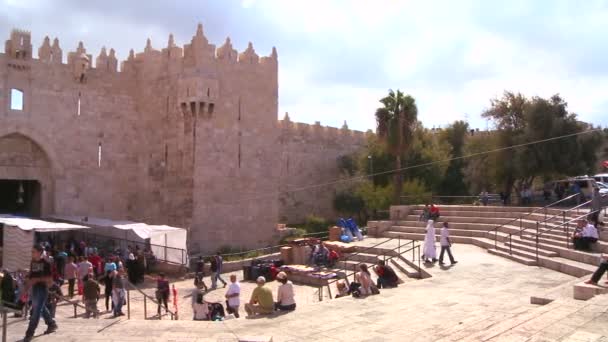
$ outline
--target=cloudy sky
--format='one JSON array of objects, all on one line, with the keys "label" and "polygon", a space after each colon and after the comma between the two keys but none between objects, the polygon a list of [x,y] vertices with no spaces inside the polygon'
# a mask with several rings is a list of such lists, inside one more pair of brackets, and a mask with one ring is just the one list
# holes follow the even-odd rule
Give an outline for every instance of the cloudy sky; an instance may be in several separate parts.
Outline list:
[{"label": "cloudy sky", "polygon": [[149,36],[155,48],[165,47],[169,33],[173,33],[178,44],[189,43],[198,22],[203,23],[206,36],[219,47],[228,35],[237,49],[242,52],[250,40],[259,55],[269,55],[273,46],[277,46],[279,57],[279,118],[287,111],[294,121],[340,126],[345,119],[351,128],[365,130],[376,127],[373,114],[379,99],[391,88],[399,88],[415,97],[419,107],[419,117],[426,126],[443,126],[457,119],[468,119],[472,126],[485,129],[487,124],[479,115],[491,99],[506,90],[519,91],[527,95],[549,96],[558,92],[568,101],[570,108],[584,120],[607,126],[608,119],[608,1],[510,0],[450,1],[419,0],[415,1],[297,0],[137,1],[0,0],[0,36],[5,38],[13,27],[31,30],[35,51],[45,36],[58,37],[65,56],[82,40],[90,53],[97,57],[102,46],[116,49],[119,60],[127,57],[129,48],[142,51]]}]

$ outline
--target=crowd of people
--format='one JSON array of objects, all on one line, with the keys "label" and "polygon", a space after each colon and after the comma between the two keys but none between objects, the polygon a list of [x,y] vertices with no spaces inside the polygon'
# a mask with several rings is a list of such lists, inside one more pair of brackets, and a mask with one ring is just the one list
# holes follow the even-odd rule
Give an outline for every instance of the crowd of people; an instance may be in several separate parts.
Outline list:
[{"label": "crowd of people", "polygon": [[[41,317],[48,327],[45,333],[52,333],[58,328],[54,320],[57,303],[61,300],[71,300],[76,296],[80,297],[85,308],[84,317],[98,317],[100,313],[97,307],[102,292],[100,284],[104,285],[105,309],[116,317],[123,316],[122,307],[125,303],[127,280],[134,284],[144,281],[145,269],[155,260],[150,249],[143,250],[136,246],[127,248],[124,253],[118,250],[105,252],[82,241],[78,243],[72,240],[63,245],[47,240],[32,247],[30,269],[16,271],[4,270],[1,284],[2,290],[2,304],[20,311],[14,316],[30,315],[28,328],[24,340],[26,342],[31,340]],[[67,288],[67,298],[65,297],[62,288],[65,284]]]}]

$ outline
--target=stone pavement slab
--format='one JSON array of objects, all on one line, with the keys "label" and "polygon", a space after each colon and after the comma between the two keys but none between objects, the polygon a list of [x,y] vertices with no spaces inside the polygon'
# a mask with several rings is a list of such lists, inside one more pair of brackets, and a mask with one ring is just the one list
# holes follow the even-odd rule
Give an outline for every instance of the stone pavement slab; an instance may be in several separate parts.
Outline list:
[{"label": "stone pavement slab", "polygon": [[[168,341],[237,341],[239,336],[252,335],[272,336],[274,342],[295,341],[550,341],[576,340],[581,338],[581,332],[608,337],[607,300],[599,296],[587,302],[575,301],[570,298],[560,299],[544,306],[530,305],[529,298],[541,288],[552,288],[575,278],[560,273],[537,267],[530,267],[489,254],[483,249],[469,245],[454,245],[454,255],[461,262],[453,267],[443,268],[433,265],[424,266],[433,277],[422,280],[407,279],[399,288],[382,290],[380,295],[357,299],[351,297],[305,304],[292,313],[261,318],[228,320],[224,322],[189,322],[187,311],[181,321],[122,319],[117,323],[111,319],[88,320],[69,318],[59,318],[60,330],[52,336],[39,337],[38,341],[87,341],[96,339],[145,342]],[[21,337],[25,328],[25,322],[19,321],[9,326],[9,341],[14,341]]]}]

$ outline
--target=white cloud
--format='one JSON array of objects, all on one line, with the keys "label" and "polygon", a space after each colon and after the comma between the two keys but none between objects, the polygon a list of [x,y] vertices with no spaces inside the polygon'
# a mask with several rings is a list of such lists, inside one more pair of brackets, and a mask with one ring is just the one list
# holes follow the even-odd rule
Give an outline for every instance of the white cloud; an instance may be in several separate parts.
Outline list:
[{"label": "white cloud", "polygon": [[519,91],[527,95],[549,96],[559,92],[581,118],[608,123],[606,94],[608,90],[608,71],[601,59],[608,51],[600,42],[608,33],[608,12],[605,1],[572,2],[560,1],[545,3],[517,0],[504,7],[492,2],[471,0],[451,1],[342,0],[326,1],[241,0],[208,4],[180,2],[175,4],[151,1],[145,12],[140,14],[141,7],[117,2],[101,6],[91,3],[1,0],[0,31],[6,34],[15,26],[33,31],[33,43],[36,49],[45,34],[59,37],[64,52],[73,50],[80,39],[95,57],[102,46],[115,47],[119,58],[125,58],[130,48],[142,51],[147,37],[151,37],[153,46],[159,48],[166,45],[168,34],[174,32],[178,43],[188,42],[197,22],[202,21],[211,43],[220,44],[228,34],[240,51],[248,40],[253,41],[260,54],[266,54],[274,44],[278,47],[280,61],[279,88],[279,117],[289,110],[292,120],[338,126],[346,119],[351,128],[362,130],[375,127],[374,111],[389,88],[400,88],[417,98],[420,119],[428,126],[445,125],[456,119],[463,119],[466,112],[474,127],[486,128],[479,115],[493,97],[500,96],[504,90]]}]

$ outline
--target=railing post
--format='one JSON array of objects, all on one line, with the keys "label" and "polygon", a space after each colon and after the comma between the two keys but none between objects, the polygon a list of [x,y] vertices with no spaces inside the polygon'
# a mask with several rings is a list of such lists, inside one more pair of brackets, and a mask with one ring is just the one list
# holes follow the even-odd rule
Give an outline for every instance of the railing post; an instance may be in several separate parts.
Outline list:
[{"label": "railing post", "polygon": [[512,254],[512,235],[510,232],[509,237],[509,250],[511,256]]},{"label": "railing post", "polygon": [[147,318],[147,296],[144,295],[144,320],[148,319]]},{"label": "railing post", "polygon": [[566,222],[566,212],[564,211],[562,211],[562,220],[563,218],[562,224],[565,224]]},{"label": "railing post", "polygon": [[519,218],[520,224],[520,238],[522,237],[523,233],[522,229],[523,227],[522,217]]},{"label": "railing post", "polygon": [[417,246],[418,252],[418,270],[419,278],[422,279],[421,268],[420,250],[420,245]]},{"label": "railing post", "polygon": [[497,238],[498,228],[500,227],[496,227],[495,232],[495,249],[497,249]]},{"label": "railing post", "polygon": [[570,238],[569,233],[568,224],[566,224],[566,248],[569,249],[570,242]]},{"label": "railing post", "polygon": [[538,253],[539,249],[539,224],[537,221],[536,230],[536,259],[538,263],[539,257]]},{"label": "railing post", "polygon": [[130,313],[131,315],[130,308],[130,291],[127,287],[127,319],[131,320],[130,319]]},{"label": "railing post", "polygon": [[2,341],[5,342],[7,341],[7,318],[8,312],[6,311],[5,310],[2,314]]},{"label": "railing post", "polygon": [[73,304],[74,316],[74,318],[77,318],[77,305],[75,304]]}]

